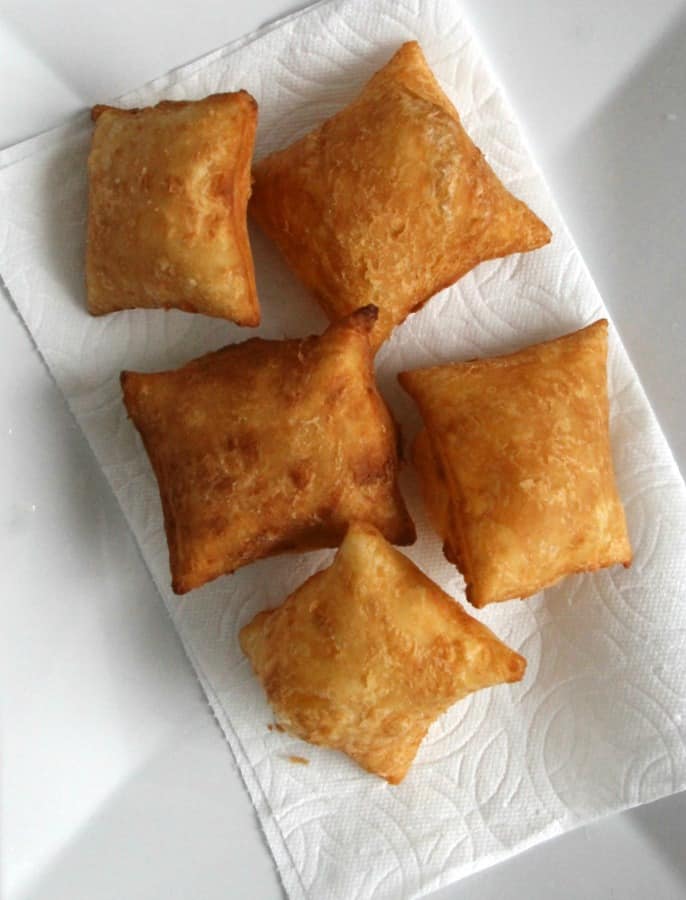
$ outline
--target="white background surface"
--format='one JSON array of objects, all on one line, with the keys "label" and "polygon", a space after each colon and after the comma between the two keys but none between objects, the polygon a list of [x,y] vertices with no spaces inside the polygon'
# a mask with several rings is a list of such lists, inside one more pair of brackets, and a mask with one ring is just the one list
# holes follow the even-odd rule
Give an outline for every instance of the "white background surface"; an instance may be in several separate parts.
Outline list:
[{"label": "white background surface", "polygon": [[[0,297],[0,678],[3,689],[2,856],[3,897],[96,900],[104,898],[279,897],[279,884],[239,777],[108,487],[9,303]],[[552,3],[539,0],[460,0],[510,98],[642,379],[683,472],[686,468],[683,386],[686,380],[684,277],[686,273],[686,1],[678,0]],[[3,0],[0,4],[0,147],[29,136],[94,102],[113,97],[297,7],[282,0],[254,0],[249,4],[204,0],[192,9],[182,2],[48,3]],[[443,891],[443,898],[654,898],[686,898],[686,795],[680,795],[569,834]]]}]

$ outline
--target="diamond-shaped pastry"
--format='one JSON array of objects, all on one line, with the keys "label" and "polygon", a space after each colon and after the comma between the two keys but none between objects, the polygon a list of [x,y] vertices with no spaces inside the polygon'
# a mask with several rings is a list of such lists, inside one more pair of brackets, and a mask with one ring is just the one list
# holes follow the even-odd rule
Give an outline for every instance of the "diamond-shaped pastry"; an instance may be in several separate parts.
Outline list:
[{"label": "diamond-shaped pastry", "polygon": [[468,599],[476,606],[534,594],[569,574],[620,564],[628,566],[632,557],[624,511],[617,491],[611,454],[606,370],[607,320],[600,320],[578,332],[504,356],[402,372],[398,380],[418,403],[425,425],[415,442],[414,454],[428,511],[444,543],[444,553],[464,574]]},{"label": "diamond-shaped pastry", "polygon": [[311,743],[344,751],[364,768],[396,784],[403,780],[430,725],[450,706],[476,690],[522,679],[527,662],[462,608],[369,525],[352,524],[331,566],[311,577],[277,609],[258,614],[240,633],[240,643],[261,681],[280,727]]},{"label": "diamond-shaped pastry", "polygon": [[332,326],[323,335],[299,340],[270,341],[255,338],[198,358],[178,370],[151,374],[124,372],[121,379],[126,407],[143,440],[157,478],[162,501],[174,590],[180,594],[258,559],[280,553],[338,546],[351,520],[373,522],[388,539],[399,544],[412,543],[416,534],[397,486],[398,436],[394,421],[376,389],[368,334],[376,319],[376,309],[367,306]]},{"label": "diamond-shaped pastry", "polygon": [[377,347],[396,326],[431,297],[483,261],[540,247],[551,240],[548,227],[522,202],[507,191],[462,127],[458,113],[435,79],[416,41],[404,44],[350,105],[289,147],[268,156],[254,166],[254,185],[249,211],[278,247],[292,269],[315,295],[332,321],[369,302],[378,306],[381,314],[372,339]]},{"label": "diamond-shaped pastry", "polygon": [[253,97],[243,91],[209,96],[199,101],[165,101],[154,107],[129,110],[97,105],[92,112],[95,124],[89,161],[89,203],[86,270],[88,309],[94,316],[135,307],[175,308],[229,319],[239,324],[254,326],[260,322],[251,251],[247,235],[246,212],[250,188],[250,169],[258,109]]}]

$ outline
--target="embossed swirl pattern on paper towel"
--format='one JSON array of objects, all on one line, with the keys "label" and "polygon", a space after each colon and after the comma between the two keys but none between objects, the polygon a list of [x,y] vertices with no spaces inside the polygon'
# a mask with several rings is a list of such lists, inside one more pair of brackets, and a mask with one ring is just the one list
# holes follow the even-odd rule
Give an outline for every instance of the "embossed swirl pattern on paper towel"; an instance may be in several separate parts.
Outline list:
[{"label": "embossed swirl pattern on paper towel", "polygon": [[[94,320],[85,314],[82,266],[89,128],[84,121],[62,131],[16,165],[0,171],[0,267],[6,285],[112,484],[237,760],[290,895],[297,897],[396,897],[420,894],[590,818],[674,791],[686,784],[686,677],[684,673],[686,522],[685,490],[625,352],[613,332],[609,368],[612,403],[612,435],[618,478],[636,551],[634,567],[574,578],[523,604],[512,602],[477,614],[530,661],[525,682],[481,693],[454,707],[432,729],[406,782],[396,789],[367,776],[341,755],[308,747],[309,767],[288,765],[287,755],[304,751],[290,736],[266,728],[273,717],[237,643],[237,632],[259,609],[275,604],[331,556],[329,552],[267,560],[183,598],[172,596],[158,494],[145,455],[123,411],[117,379],[120,368],[163,369],[247,334],[224,322],[176,313],[130,313]],[[415,409],[394,382],[398,369],[507,350],[582,326],[605,313],[600,299],[523,144],[515,122],[452,1],[412,2],[346,0],[317,6],[258,38],[221,50],[124,98],[125,105],[151,104],[161,97],[198,98],[210,92],[246,87],[260,101],[258,155],[289,142],[348,101],[402,40],[416,36],[469,130],[505,183],[553,227],[555,241],[544,250],[483,265],[434,300],[400,329],[379,355],[379,381],[410,439],[418,425]],[[266,337],[289,336],[322,329],[325,320],[262,235],[252,233]],[[427,527],[412,470],[405,470],[402,481],[421,535],[409,554],[438,582],[464,602],[461,577],[443,558],[438,540]]]}]

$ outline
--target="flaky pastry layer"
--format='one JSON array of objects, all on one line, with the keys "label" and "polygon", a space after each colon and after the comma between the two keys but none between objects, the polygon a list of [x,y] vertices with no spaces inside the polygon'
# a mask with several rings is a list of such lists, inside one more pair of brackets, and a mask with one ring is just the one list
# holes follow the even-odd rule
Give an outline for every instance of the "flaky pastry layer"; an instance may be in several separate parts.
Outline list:
[{"label": "flaky pastry layer", "polygon": [[459,567],[467,583],[467,596],[475,606],[530,595],[572,573],[588,571],[617,564],[630,565],[632,555],[624,511],[616,488],[610,444],[606,366],[607,348],[607,320],[601,320],[577,332],[503,357],[470,361],[401,373],[398,379],[419,405],[425,426],[415,442],[414,455],[430,517],[444,541],[445,555]]},{"label": "flaky pastry layer", "polygon": [[163,508],[174,590],[180,594],[261,558],[285,552],[338,546],[350,521],[359,519],[373,523],[389,540],[401,544],[413,543],[416,534],[397,486],[398,430],[375,385],[368,335],[376,319],[376,309],[367,306],[332,326],[323,335],[299,340],[269,341],[255,338],[200,357],[177,370],[152,374],[124,372],[121,378],[126,408],[143,440],[158,481]]},{"label": "flaky pastry layer", "polygon": [[368,302],[377,305],[381,313],[372,338],[376,347],[388,337],[394,327],[444,287],[450,285],[482,261],[540,247],[550,241],[550,230],[527,206],[507,191],[462,126],[457,112],[434,77],[417,42],[405,43],[385,66],[375,74],[355,101],[296,143],[259,161],[254,167],[254,185],[249,210],[333,321]]},{"label": "flaky pastry layer", "polygon": [[345,752],[364,768],[396,784],[404,778],[431,723],[451,705],[476,690],[522,679],[527,662],[497,639],[491,631],[470,616],[402,554],[393,548],[373,526],[353,523],[331,566],[310,578],[277,609],[261,613],[240,632],[241,645],[259,676],[280,726],[309,742]]},{"label": "flaky pastry layer", "polygon": [[129,110],[97,105],[92,112],[95,124],[89,161],[89,200],[86,268],[88,308],[94,316],[130,308],[174,308],[229,319],[241,325],[258,326],[260,318],[246,218],[250,184],[250,168],[257,118],[257,105],[250,95],[243,91],[213,95],[199,101],[165,101],[154,107]]}]

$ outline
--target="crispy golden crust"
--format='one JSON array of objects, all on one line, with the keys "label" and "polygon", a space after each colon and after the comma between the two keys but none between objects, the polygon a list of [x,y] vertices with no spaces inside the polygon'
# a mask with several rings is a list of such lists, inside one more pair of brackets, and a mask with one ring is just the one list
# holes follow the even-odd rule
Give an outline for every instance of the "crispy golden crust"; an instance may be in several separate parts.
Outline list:
[{"label": "crispy golden crust", "polygon": [[632,555],[623,508],[616,489],[609,437],[609,414],[606,378],[607,320],[600,320],[578,332],[504,356],[400,373],[399,381],[418,403],[426,426],[415,442],[414,455],[431,519],[444,540],[445,555],[461,569],[467,583],[467,597],[476,606],[533,594],[568,574],[631,562]]},{"label": "crispy golden crust", "polygon": [[256,338],[201,357],[178,370],[153,374],[121,373],[125,407],[141,435],[156,475],[162,500],[174,591],[181,594],[265,556],[339,545],[351,520],[360,519],[374,523],[389,540],[401,544],[413,543],[416,534],[397,486],[397,439],[395,423],[375,387],[368,334],[377,316],[374,307],[365,308],[332,326],[321,337],[273,342]]},{"label": "crispy golden crust", "polygon": [[450,706],[475,690],[523,678],[526,660],[500,642],[492,632],[470,616],[404,556],[389,545],[374,527],[357,523],[352,524],[331,566],[310,578],[276,610],[261,613],[239,633],[241,645],[262,682],[279,723],[290,732],[312,743],[344,751],[366,769],[396,784],[404,778],[431,723]]},{"label": "crispy golden crust", "polygon": [[258,326],[260,315],[245,215],[250,191],[250,165],[257,119],[257,104],[249,94],[242,92],[213,95],[196,102],[165,101],[152,108],[127,110],[97,105],[91,112],[95,125],[89,161],[89,201],[86,275],[89,312],[98,315],[135,307],[176,308],[229,319],[241,325]]},{"label": "crispy golden crust", "polygon": [[377,347],[394,328],[435,294],[484,260],[537,248],[549,242],[550,230],[502,185],[462,127],[457,112],[438,85],[416,41],[404,44],[385,67],[378,71],[354,102],[290,147],[270,155],[255,166],[250,212],[277,245],[294,271],[313,292],[332,320],[370,302],[378,306],[381,314],[372,339]]}]

